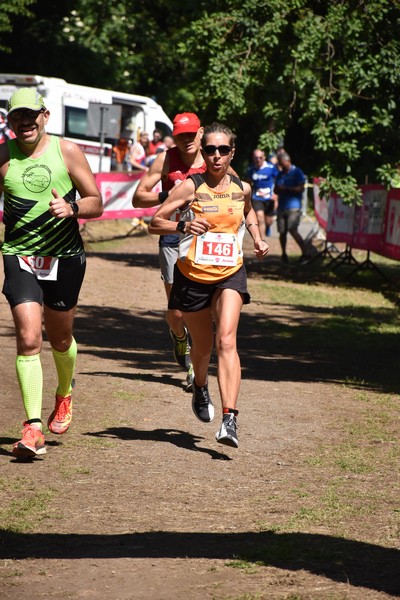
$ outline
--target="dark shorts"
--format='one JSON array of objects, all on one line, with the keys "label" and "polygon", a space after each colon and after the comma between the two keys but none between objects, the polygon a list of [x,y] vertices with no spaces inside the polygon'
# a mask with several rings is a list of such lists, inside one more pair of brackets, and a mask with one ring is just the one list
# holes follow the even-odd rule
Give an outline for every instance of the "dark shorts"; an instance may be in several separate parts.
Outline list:
[{"label": "dark shorts", "polygon": [[266,216],[274,216],[276,213],[275,208],[275,204],[274,200],[268,200],[264,201],[258,200],[252,200],[252,205],[253,209],[257,212],[259,211],[263,211]]},{"label": "dark shorts", "polygon": [[174,280],[168,306],[169,309],[177,309],[183,312],[194,312],[202,310],[211,306],[212,298],[217,289],[232,289],[241,294],[244,304],[250,304],[250,296],[247,289],[247,277],[244,265],[235,273],[231,276],[219,282],[213,283],[202,283],[193,281],[187,278],[182,274],[177,265],[175,265],[174,276]]},{"label": "dark shorts", "polygon": [[36,302],[40,305],[44,304],[53,310],[66,311],[76,306],[86,267],[86,258],[84,254],[77,257],[65,258],[59,258],[57,281],[38,280],[35,275],[21,268],[18,261],[18,256],[3,255],[5,279],[2,291],[12,308],[26,302]]},{"label": "dark shorts", "polygon": [[301,209],[288,209],[290,210],[278,211],[277,222],[277,229],[280,234],[292,231],[297,229],[300,223],[302,213]]}]

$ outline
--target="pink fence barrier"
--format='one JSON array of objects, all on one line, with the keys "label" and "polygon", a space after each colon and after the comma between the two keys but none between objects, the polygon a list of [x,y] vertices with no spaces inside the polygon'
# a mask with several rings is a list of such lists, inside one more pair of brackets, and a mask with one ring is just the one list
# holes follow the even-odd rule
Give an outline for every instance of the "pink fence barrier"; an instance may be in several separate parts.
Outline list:
[{"label": "pink fence barrier", "polygon": [[320,195],[319,186],[320,180],[314,179],[314,207],[316,218],[319,224],[326,232],[326,238],[328,242],[337,243],[344,243],[353,248],[369,251],[400,261],[400,189],[394,189],[386,190],[383,186],[374,184],[361,186],[362,196],[362,206],[351,206],[344,204],[340,197],[333,195],[327,200]]}]

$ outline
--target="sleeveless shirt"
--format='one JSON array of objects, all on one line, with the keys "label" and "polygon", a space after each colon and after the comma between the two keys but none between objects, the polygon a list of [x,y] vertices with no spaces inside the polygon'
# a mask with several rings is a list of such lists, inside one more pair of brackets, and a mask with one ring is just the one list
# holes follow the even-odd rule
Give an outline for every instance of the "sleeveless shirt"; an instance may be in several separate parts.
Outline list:
[{"label": "sleeveless shirt", "polygon": [[[174,186],[179,184],[192,174],[205,172],[206,168],[205,162],[199,167],[194,168],[187,165],[182,159],[178,147],[174,147],[167,150],[168,162],[168,173],[163,177],[162,186],[163,191],[170,191]],[[180,239],[180,234],[168,234],[160,236],[159,244],[163,247],[178,247]]]},{"label": "sleeveless shirt", "polygon": [[227,190],[223,192],[217,192],[208,187],[201,174],[190,176],[195,184],[195,197],[186,211],[182,212],[182,220],[191,220],[195,217],[205,218],[211,224],[210,231],[200,236],[188,234],[181,240],[179,248],[178,269],[189,279],[203,283],[213,283],[227,278],[239,270],[243,263],[243,254],[242,247],[245,230],[244,201],[244,195],[241,181],[237,177],[229,175],[231,181]]},{"label": "sleeveless shirt", "polygon": [[31,158],[22,153],[14,140],[8,141],[10,161],[4,181],[4,213],[5,237],[2,249],[3,255],[70,257],[82,254],[84,250],[77,219],[73,217],[63,218],[54,218],[49,211],[49,203],[53,198],[51,191],[54,187],[67,203],[76,199],[76,189],[67,171],[60,148],[60,139],[56,136],[50,136],[49,146],[40,157]]}]

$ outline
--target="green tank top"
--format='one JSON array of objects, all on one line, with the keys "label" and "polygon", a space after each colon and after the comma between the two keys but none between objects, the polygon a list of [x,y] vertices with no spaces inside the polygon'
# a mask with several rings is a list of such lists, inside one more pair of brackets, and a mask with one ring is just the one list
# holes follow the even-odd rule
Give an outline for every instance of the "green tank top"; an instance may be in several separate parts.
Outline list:
[{"label": "green tank top", "polygon": [[2,251],[4,255],[39,256],[68,257],[80,255],[84,250],[79,230],[79,225],[76,218],[54,218],[49,211],[49,203],[53,198],[51,191],[53,187],[68,203],[76,198],[76,189],[67,171],[60,148],[60,139],[51,135],[49,145],[44,154],[37,158],[29,158],[20,151],[15,140],[8,141],[10,156],[10,164],[4,180],[4,217],[5,233]]}]

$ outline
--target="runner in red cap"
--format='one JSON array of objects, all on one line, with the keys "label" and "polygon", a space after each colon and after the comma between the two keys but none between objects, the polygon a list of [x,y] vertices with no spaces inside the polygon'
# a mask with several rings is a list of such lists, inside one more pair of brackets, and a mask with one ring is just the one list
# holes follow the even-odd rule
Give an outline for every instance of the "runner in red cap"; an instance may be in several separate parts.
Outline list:
[{"label": "runner in red cap", "polygon": [[[160,205],[168,196],[169,191],[191,174],[204,172],[206,167],[200,149],[201,138],[203,134],[203,129],[196,114],[187,112],[177,114],[173,120],[173,137],[175,146],[159,154],[152,164],[149,170],[140,181],[133,199],[133,207],[147,207]],[[193,379],[193,370],[190,358],[190,346],[188,334],[181,311],[168,308],[166,318],[173,343],[174,358],[178,365],[186,371],[187,388],[190,392]],[[173,273],[178,254],[180,236],[175,233],[171,235],[160,236],[159,245],[159,251],[161,274],[168,301],[173,281]],[[157,193],[151,191],[161,180],[163,192]]]}]

